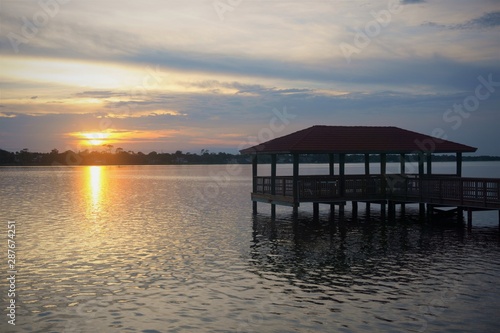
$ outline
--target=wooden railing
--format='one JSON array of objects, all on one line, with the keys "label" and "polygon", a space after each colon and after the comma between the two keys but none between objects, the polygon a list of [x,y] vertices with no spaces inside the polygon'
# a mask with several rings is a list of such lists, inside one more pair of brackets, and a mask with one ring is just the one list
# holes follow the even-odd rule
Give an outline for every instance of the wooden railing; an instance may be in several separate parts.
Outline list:
[{"label": "wooden railing", "polygon": [[[419,177],[415,175],[395,175],[345,175],[342,181],[341,176],[299,176],[297,186],[297,197],[295,201],[301,202],[306,201],[359,200],[390,200],[427,203],[480,208],[500,208],[500,179],[476,178],[462,178],[451,175],[438,175]],[[286,197],[293,197],[293,176],[278,176],[275,181],[274,195]],[[256,189],[253,193],[262,194],[272,194],[271,183],[271,177],[255,177]]]}]

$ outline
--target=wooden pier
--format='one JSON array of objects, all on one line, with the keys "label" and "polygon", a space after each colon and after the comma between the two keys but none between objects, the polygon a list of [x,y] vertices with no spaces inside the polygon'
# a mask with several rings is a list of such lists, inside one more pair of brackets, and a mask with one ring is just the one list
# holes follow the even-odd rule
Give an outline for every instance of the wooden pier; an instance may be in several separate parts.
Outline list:
[{"label": "wooden pier", "polygon": [[[469,226],[472,219],[472,210],[498,210],[500,220],[500,179],[462,177],[462,152],[475,152],[475,148],[456,143],[393,127],[355,127],[333,126],[314,126],[310,128],[240,151],[245,154],[252,154],[253,168],[253,186],[251,197],[255,214],[258,202],[271,204],[273,217],[275,213],[275,205],[291,206],[295,215],[301,203],[312,202],[314,217],[318,215],[318,204],[329,204],[333,210],[335,205],[340,205],[341,210],[346,202],[353,202],[353,214],[357,214],[357,202],[380,203],[385,214],[385,205],[389,206],[389,213],[394,210],[394,205],[418,203],[422,214],[426,207],[432,213],[433,209],[441,207],[456,207],[459,214],[467,209]],[[329,154],[328,175],[300,175],[299,167],[301,154]],[[456,153],[456,174],[432,174],[432,153]],[[365,154],[365,173],[354,175],[345,173],[345,154]],[[293,176],[276,176],[277,156],[282,154],[292,155],[293,164]],[[258,176],[258,155],[269,154],[271,158],[271,176]],[[387,173],[386,161],[388,154],[398,154],[400,158],[399,173]],[[374,154],[380,154],[380,174],[370,174],[370,157]],[[406,157],[411,154],[418,157],[418,161],[408,167]],[[333,174],[337,162],[339,175]],[[406,173],[409,169],[413,169],[419,173]]]}]

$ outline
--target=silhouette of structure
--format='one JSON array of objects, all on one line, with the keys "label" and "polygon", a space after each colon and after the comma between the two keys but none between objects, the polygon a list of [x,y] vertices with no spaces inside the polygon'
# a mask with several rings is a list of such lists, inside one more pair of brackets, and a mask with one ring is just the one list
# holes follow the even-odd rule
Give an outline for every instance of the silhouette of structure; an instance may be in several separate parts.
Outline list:
[{"label": "silhouette of structure", "polygon": [[[440,207],[454,207],[459,216],[463,216],[463,210],[467,209],[469,226],[472,220],[472,210],[498,210],[500,220],[500,179],[476,178],[462,178],[462,153],[476,152],[477,148],[394,127],[336,126],[314,126],[241,150],[242,154],[252,154],[253,185],[251,197],[254,213],[257,213],[257,202],[271,203],[271,212],[274,217],[276,205],[292,206],[295,215],[301,203],[312,202],[314,217],[318,217],[320,204],[329,204],[333,214],[336,204],[342,213],[346,202],[353,202],[353,216],[357,214],[358,202],[366,202],[368,210],[371,203],[381,204],[381,213],[385,214],[387,204],[389,214],[394,214],[396,204],[400,204],[404,212],[405,204],[418,202],[421,214],[431,214]],[[330,157],[328,175],[300,175],[300,156],[304,154],[326,154]],[[456,172],[452,174],[433,174],[432,169],[432,157],[434,153],[456,153]],[[345,160],[347,154],[364,154],[365,164],[365,174],[345,175]],[[293,174],[286,176],[276,176],[277,156],[281,154],[292,155],[293,165]],[[258,176],[258,157],[262,155],[271,155],[271,176]],[[399,173],[387,173],[387,154],[398,154],[400,158]],[[380,155],[380,174],[370,174],[370,155]],[[417,162],[409,164],[408,155],[418,155]],[[338,175],[333,171],[338,164]]]}]

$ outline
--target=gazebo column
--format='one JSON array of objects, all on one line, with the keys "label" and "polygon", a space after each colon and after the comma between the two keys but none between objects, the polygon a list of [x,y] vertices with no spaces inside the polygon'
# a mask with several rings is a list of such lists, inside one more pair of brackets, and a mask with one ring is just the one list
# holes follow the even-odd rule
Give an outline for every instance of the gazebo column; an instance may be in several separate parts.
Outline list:
[{"label": "gazebo column", "polygon": [[420,193],[419,213],[421,218],[424,217],[425,213],[425,204],[422,202],[423,198],[423,187],[424,167],[424,155],[421,151],[418,154],[418,160],[419,180],[419,195]]},{"label": "gazebo column", "polygon": [[[255,193],[256,193],[257,189],[257,182],[258,162],[258,155],[256,154],[254,155],[252,155],[252,177],[253,181],[252,186],[252,192]],[[257,214],[257,201],[254,200],[252,203],[253,209],[253,213],[256,214]]]},{"label": "gazebo column", "polygon": [[298,153],[294,153],[293,156],[293,202],[294,200],[293,209],[293,215],[296,216],[298,215],[298,207],[299,203],[298,198],[298,192],[299,172],[299,159],[300,155]]},{"label": "gazebo column", "polygon": [[[369,181],[370,169],[370,154],[365,153],[364,156],[364,164],[366,180],[366,184],[367,188],[366,189],[368,194]],[[370,203],[368,202],[366,202],[366,211],[369,212],[370,210]]]},{"label": "gazebo column", "polygon": [[[387,156],[385,153],[381,153],[380,156],[380,164],[381,184],[381,192],[383,196],[384,200],[386,197],[386,189],[387,185],[386,172]],[[385,203],[381,203],[381,211],[383,214],[384,217],[385,215]]]},{"label": "gazebo column", "polygon": [[[457,152],[456,155],[456,176],[458,177],[462,177],[462,154],[461,152]],[[463,219],[463,208],[461,207],[457,207],[457,216],[459,219]],[[499,211],[499,227],[500,225],[500,209]]]},{"label": "gazebo column", "polygon": [[[329,176],[332,177],[333,177],[335,173],[334,172],[335,156],[332,152],[328,154],[329,158]],[[330,205],[330,216],[332,222],[334,217],[335,211],[335,206],[332,202]]]},{"label": "gazebo column", "polygon": [[[405,167],[406,159],[406,155],[403,153],[401,153],[400,156],[400,173],[401,175],[405,175],[406,171],[406,165]],[[405,213],[405,203],[401,203],[401,213],[404,217]],[[404,182],[405,187],[406,186],[406,182]]]},{"label": "gazebo column", "polygon": [[[339,194],[341,198],[345,198],[345,159],[346,155],[345,153],[341,153],[340,155],[339,153]],[[341,216],[344,212],[344,205],[340,203],[339,208],[339,213]]]},{"label": "gazebo column", "polygon": [[429,151],[426,155],[426,159],[427,175],[431,175],[432,173],[432,153],[430,152]]},{"label": "gazebo column", "polygon": [[[426,165],[427,173],[426,171],[427,176],[431,176],[432,174],[432,154],[431,152],[427,152],[426,155]],[[432,217],[433,209],[433,205],[431,204],[427,204],[427,215],[429,218]]]},{"label": "gazebo column", "polygon": [[[271,158],[271,195],[276,195],[276,171],[277,159],[277,155],[272,153]],[[276,204],[272,203],[274,204],[271,204],[271,217],[275,219],[276,213]]]},{"label": "gazebo column", "polygon": [[456,154],[456,173],[457,177],[462,177],[462,153],[458,152]]}]

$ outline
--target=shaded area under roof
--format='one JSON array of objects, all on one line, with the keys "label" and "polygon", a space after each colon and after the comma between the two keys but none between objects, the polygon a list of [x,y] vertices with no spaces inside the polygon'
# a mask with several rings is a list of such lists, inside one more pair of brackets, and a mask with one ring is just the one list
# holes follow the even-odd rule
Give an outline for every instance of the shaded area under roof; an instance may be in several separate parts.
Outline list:
[{"label": "shaded area under roof", "polygon": [[368,153],[416,153],[420,152],[431,153],[452,153],[475,152],[477,148],[433,137],[423,134],[395,127],[367,126],[332,126],[316,125],[239,151],[243,154],[314,153],[345,153],[349,154]]}]

